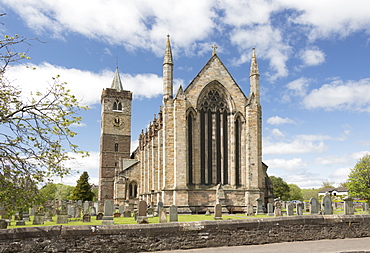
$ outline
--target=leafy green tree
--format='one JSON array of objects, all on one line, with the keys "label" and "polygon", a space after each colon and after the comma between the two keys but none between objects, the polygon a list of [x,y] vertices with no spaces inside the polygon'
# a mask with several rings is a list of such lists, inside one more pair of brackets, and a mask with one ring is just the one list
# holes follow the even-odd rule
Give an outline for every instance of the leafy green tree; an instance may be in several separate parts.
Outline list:
[{"label": "leafy green tree", "polygon": [[74,187],[69,185],[65,185],[61,183],[57,183],[56,186],[55,199],[62,200],[71,200],[72,194]]},{"label": "leafy green tree", "polygon": [[78,179],[76,187],[73,189],[72,196],[72,200],[92,201],[94,196],[94,192],[93,194],[91,187],[92,188],[88,181],[89,180],[89,176],[87,172],[83,172],[79,179]]},{"label": "leafy green tree", "polygon": [[273,186],[274,194],[275,198],[279,198],[282,200],[286,201],[290,199],[290,190],[289,186],[281,177],[269,176],[272,182]]},{"label": "leafy green tree", "polygon": [[351,170],[349,175],[348,177],[348,181],[347,185],[350,196],[355,197],[357,197],[366,200],[369,204],[370,202],[370,154],[367,154],[361,158]]},{"label": "leafy green tree", "polygon": [[334,182],[324,181],[323,180],[321,189],[328,188],[336,188],[334,186]]},{"label": "leafy green tree", "polygon": [[21,88],[14,85],[5,77],[7,69],[25,59],[30,59],[26,54],[17,52],[17,46],[30,45],[30,40],[17,35],[11,36],[6,35],[0,41],[0,190],[0,202],[8,207],[7,211],[18,210],[25,205],[31,206],[35,201],[40,201],[37,185],[54,176],[63,177],[70,173],[70,169],[64,165],[66,161],[72,159],[70,154],[77,153],[84,155],[89,155],[81,150],[70,140],[77,134],[69,128],[74,124],[79,124],[81,118],[76,114],[79,110],[88,108],[80,105],[76,97],[65,87],[65,83],[60,82],[58,75],[45,91],[37,91],[30,95],[22,93]]},{"label": "leafy green tree", "polygon": [[299,186],[295,184],[288,184],[290,190],[289,194],[290,192],[290,199],[293,200],[298,200],[303,201],[304,199],[302,193],[302,192]]},{"label": "leafy green tree", "polygon": [[316,198],[317,200],[318,196],[318,191],[320,190],[316,189],[312,188],[313,189],[300,189],[302,190],[302,194],[305,201],[306,200],[308,201],[312,198]]},{"label": "leafy green tree", "polygon": [[56,184],[52,183],[48,183],[40,189],[40,193],[42,197],[45,201],[48,200],[52,200],[56,199],[55,196],[57,189],[57,188]]},{"label": "leafy green tree", "polygon": [[347,188],[348,187],[347,184],[349,182],[344,182],[340,183],[338,187],[343,188]]},{"label": "leafy green tree", "polygon": [[93,201],[98,201],[98,192],[99,188],[97,187],[96,187],[92,189],[92,191],[94,194]]}]

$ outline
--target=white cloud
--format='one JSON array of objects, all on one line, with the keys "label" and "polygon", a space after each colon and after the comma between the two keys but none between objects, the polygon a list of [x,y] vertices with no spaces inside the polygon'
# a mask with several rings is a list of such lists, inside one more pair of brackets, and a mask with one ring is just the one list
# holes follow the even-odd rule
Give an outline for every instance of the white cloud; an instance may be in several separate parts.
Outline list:
[{"label": "white cloud", "polygon": [[263,154],[296,154],[317,153],[321,153],[327,150],[327,146],[324,144],[322,136],[316,136],[300,135],[295,137],[290,141],[285,141],[272,142],[267,138],[263,138]]},{"label": "white cloud", "polygon": [[345,165],[349,165],[353,167],[359,159],[363,157],[365,155],[370,153],[370,151],[358,151],[360,152],[349,153],[349,154],[333,156],[329,156],[317,158],[315,159],[315,163],[318,164],[332,166],[334,166],[338,164]]},{"label": "white cloud", "polygon": [[370,78],[366,78],[358,81],[350,81],[344,82],[341,80],[335,80],[328,84],[325,84],[319,88],[313,90],[303,99],[302,103],[306,108],[311,109],[322,108],[329,111],[334,110],[345,110],[362,111],[366,111],[370,112],[370,96],[367,95],[370,93]]},{"label": "white cloud", "polygon": [[300,52],[299,55],[305,66],[312,66],[319,65],[325,61],[325,53],[318,49],[305,49]]},{"label": "white cloud", "polygon": [[293,120],[289,118],[282,118],[278,116],[273,116],[275,117],[271,117],[267,119],[267,123],[273,125],[290,124],[295,124],[297,123]]},{"label": "white cloud", "polygon": [[286,135],[280,131],[281,130],[274,128],[276,129],[272,129],[271,131],[271,135],[277,138],[283,137]]},{"label": "white cloud", "polygon": [[306,163],[300,158],[294,158],[289,160],[283,159],[274,159],[264,160],[264,163],[268,165],[270,169],[271,168],[277,169],[275,168],[284,169],[289,171],[293,171],[297,169],[302,169],[303,167],[307,167],[307,163]]},{"label": "white cloud", "polygon": [[[55,66],[48,63],[43,63],[39,65],[30,65],[30,69],[20,65],[8,69],[7,78],[15,85],[21,88],[24,92],[24,96],[28,96],[29,92],[44,91],[52,81],[51,77],[60,75],[60,80],[67,82],[66,87],[68,87],[71,91],[83,104],[90,105],[100,103],[100,91],[104,88],[110,88],[113,78],[114,72],[107,70],[105,70],[99,73],[76,69],[69,69],[59,66]],[[152,74],[136,74],[138,75],[121,74],[121,80],[124,89],[132,91],[134,98],[151,98],[161,95],[163,90],[163,82],[162,77]],[[174,89],[176,90],[179,85],[184,83],[182,79],[174,79]],[[31,69],[35,66],[35,70]]]},{"label": "white cloud", "polygon": [[330,179],[332,181],[337,184],[343,183],[347,181],[348,177],[349,174],[351,169],[347,167],[348,168],[341,168],[336,170],[331,174]]},{"label": "white cloud", "polygon": [[295,80],[285,85],[286,89],[282,99],[283,102],[290,102],[292,96],[293,97],[304,97],[307,93],[309,85],[309,83],[313,80],[303,77],[300,78]]}]

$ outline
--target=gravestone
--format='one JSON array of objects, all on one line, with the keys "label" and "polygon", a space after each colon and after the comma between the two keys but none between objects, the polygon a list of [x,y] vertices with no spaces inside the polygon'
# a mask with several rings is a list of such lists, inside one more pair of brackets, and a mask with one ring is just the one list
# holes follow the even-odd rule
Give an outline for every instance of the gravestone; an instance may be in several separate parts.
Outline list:
[{"label": "gravestone", "polygon": [[178,222],[178,211],[177,206],[173,205],[172,206],[171,204],[169,213],[170,217],[170,222]]},{"label": "gravestone", "polygon": [[263,215],[264,213],[262,200],[261,198],[257,198],[256,200],[257,204],[256,215]]},{"label": "gravestone", "polygon": [[279,201],[275,201],[274,204],[274,217],[277,217],[282,216],[281,206],[282,206],[281,202],[278,200]]},{"label": "gravestone", "polygon": [[74,209],[74,216],[72,217],[77,218],[81,218],[81,210],[80,206],[76,206]]},{"label": "gravestone", "polygon": [[120,213],[114,213],[114,218],[118,218],[122,216],[121,215]]},{"label": "gravestone", "polygon": [[8,224],[6,220],[4,219],[0,219],[0,229],[7,229]]},{"label": "gravestone", "polygon": [[34,216],[33,225],[40,225],[44,224],[44,218],[45,218],[44,214],[35,214]]},{"label": "gravestone", "polygon": [[103,213],[104,211],[104,203],[99,203],[98,210],[99,213]]},{"label": "gravestone", "polygon": [[368,203],[364,203],[364,211],[367,212],[369,211],[369,204]]},{"label": "gravestone", "polygon": [[158,215],[159,217],[160,209],[163,208],[163,202],[159,201],[161,202],[158,202],[157,209]]},{"label": "gravestone", "polygon": [[70,218],[74,217],[75,207],[71,205],[70,204],[68,211],[68,217]]},{"label": "gravestone", "polygon": [[214,209],[215,209],[214,219],[217,220],[223,219],[222,218],[222,208],[221,204],[216,204]]},{"label": "gravestone", "polygon": [[138,210],[137,221],[136,219],[137,223],[142,224],[148,223],[147,216],[147,205],[145,201],[143,200],[142,199],[139,203]]},{"label": "gravestone", "polygon": [[56,223],[59,224],[63,224],[68,223],[68,215],[67,206],[64,204],[62,204],[61,209],[60,209],[58,214],[57,215],[57,219]]},{"label": "gravestone", "polygon": [[93,204],[93,208],[94,206],[97,213],[99,209],[99,202],[94,202]]},{"label": "gravestone", "polygon": [[77,203],[78,206],[81,207],[82,207],[82,200],[78,200]]},{"label": "gravestone", "polygon": [[353,199],[351,198],[345,198],[344,201],[344,214],[347,215],[352,215],[354,214],[354,210]]},{"label": "gravestone", "polygon": [[153,217],[154,215],[154,209],[152,208],[148,208],[147,211],[147,216],[149,217]]},{"label": "gravestone", "polygon": [[296,214],[299,215],[303,215],[303,203],[297,203],[296,206]]},{"label": "gravestone", "polygon": [[159,223],[166,223],[167,221],[167,213],[165,208],[161,208],[160,210],[159,217]]},{"label": "gravestone", "polygon": [[207,208],[205,215],[206,216],[210,216],[211,214],[210,210],[208,209]]},{"label": "gravestone", "polygon": [[82,222],[91,222],[91,218],[90,214],[84,214],[83,217]]},{"label": "gravestone", "polygon": [[90,211],[89,212],[91,216],[96,216],[96,209],[93,205],[91,208],[90,206]]},{"label": "gravestone", "polygon": [[85,201],[83,205],[83,213],[86,214],[88,213],[89,207],[89,201]]},{"label": "gravestone", "polygon": [[102,221],[102,225],[113,225],[114,223],[113,217],[114,209],[114,204],[112,200],[105,200],[104,205],[104,215]]},{"label": "gravestone", "polygon": [[123,217],[131,217],[132,216],[131,211],[127,210],[126,209],[123,213]]},{"label": "gravestone", "polygon": [[287,216],[293,216],[294,214],[294,203],[290,202],[289,201],[286,205],[286,212]]},{"label": "gravestone", "polygon": [[124,205],[120,205],[119,208],[119,213],[122,214],[123,214],[124,210]]},{"label": "gravestone", "polygon": [[319,210],[319,203],[317,199],[315,198],[311,198],[309,204],[310,202],[310,214],[318,214]]},{"label": "gravestone", "polygon": [[324,210],[324,214],[327,215],[331,215],[333,214],[332,205],[332,201],[329,193],[327,192],[323,198],[322,203]]},{"label": "gravestone", "polygon": [[97,220],[102,220],[103,218],[103,212],[102,214],[101,212],[97,214],[96,219]]},{"label": "gravestone", "polygon": [[273,203],[269,202],[268,204],[267,202],[267,212],[268,216],[273,216],[274,214],[274,208]]}]

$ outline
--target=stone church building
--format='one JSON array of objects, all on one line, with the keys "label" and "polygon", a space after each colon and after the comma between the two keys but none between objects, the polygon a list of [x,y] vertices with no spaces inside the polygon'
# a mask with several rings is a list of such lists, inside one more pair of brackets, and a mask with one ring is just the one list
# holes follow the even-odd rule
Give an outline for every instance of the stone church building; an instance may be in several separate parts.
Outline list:
[{"label": "stone church building", "polygon": [[156,206],[159,201],[163,202],[165,206],[176,205],[181,213],[202,213],[220,203],[224,212],[252,212],[259,198],[266,204],[272,198],[271,182],[266,173],[267,167],[262,161],[262,111],[260,103],[260,90],[259,73],[256,56],[253,49],[250,73],[250,95],[246,96],[230,74],[218,56],[214,47],[212,56],[198,74],[184,90],[181,85],[174,96],[173,89],[173,70],[174,66],[169,35],[167,39],[163,65],[163,102],[158,113],[145,131],[140,134],[138,147],[130,155],[131,129],[131,107],[132,93],[123,89],[118,70],[116,71],[111,88],[104,89],[101,96],[102,110],[101,140],[100,147],[99,200],[113,199],[116,204],[135,204],[140,200],[146,200],[148,204]]}]

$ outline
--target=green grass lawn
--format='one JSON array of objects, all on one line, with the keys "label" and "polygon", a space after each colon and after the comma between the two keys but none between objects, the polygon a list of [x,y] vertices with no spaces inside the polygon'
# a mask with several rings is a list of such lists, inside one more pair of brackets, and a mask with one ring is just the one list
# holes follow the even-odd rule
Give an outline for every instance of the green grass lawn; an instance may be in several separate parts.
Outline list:
[{"label": "green grass lawn", "polygon": [[[32,227],[41,226],[50,226],[61,225],[65,226],[82,225],[102,225],[102,220],[96,220],[96,217],[91,217],[91,222],[87,223],[82,221],[82,219],[69,219],[69,222],[66,224],[56,224],[56,216],[53,217],[54,222],[46,222],[42,225],[33,225],[32,222],[33,218],[34,217],[30,216],[31,221],[27,222],[25,226],[15,226],[16,221],[11,219],[11,226],[8,226],[8,228]],[[202,221],[209,220],[214,220],[214,215],[209,216],[203,215],[179,215],[178,217],[180,222]],[[234,215],[222,215],[223,220],[232,219],[237,219],[258,218],[270,218],[274,216],[262,215],[247,216],[244,214],[236,214]],[[118,218],[114,218],[114,224],[118,225],[123,224],[137,224],[133,217],[120,217]],[[158,217],[148,218],[149,223],[158,223],[159,221]],[[364,214],[368,214],[368,212],[365,212],[358,208],[355,213],[356,215]],[[337,209],[333,213],[340,215],[345,212],[341,209]],[[308,215],[310,214],[304,211],[303,215]],[[169,219],[169,217],[166,218]]]}]

